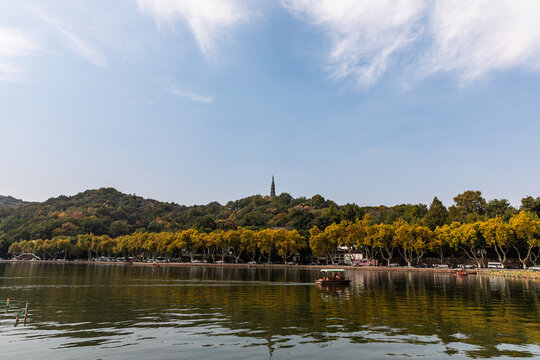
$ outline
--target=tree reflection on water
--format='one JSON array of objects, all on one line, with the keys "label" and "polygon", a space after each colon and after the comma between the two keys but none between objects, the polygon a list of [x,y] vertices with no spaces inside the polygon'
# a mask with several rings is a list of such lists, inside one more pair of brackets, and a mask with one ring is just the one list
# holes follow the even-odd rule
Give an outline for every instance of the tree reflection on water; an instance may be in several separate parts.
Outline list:
[{"label": "tree reflection on water", "polygon": [[[30,302],[30,316],[26,332],[22,336],[29,338],[39,333],[42,338],[61,337],[63,346],[96,347],[116,341],[121,342],[145,329],[155,329],[157,338],[164,332],[179,336],[203,336],[211,345],[220,343],[219,337],[232,336],[248,340],[254,346],[266,346],[270,356],[274,350],[311,344],[326,346],[338,341],[342,344],[408,344],[441,347],[446,355],[461,353],[469,357],[536,356],[540,340],[539,281],[469,276],[461,279],[448,274],[431,273],[423,274],[402,272],[350,271],[351,285],[345,288],[314,286],[317,271],[282,269],[259,269],[204,267],[161,268],[157,270],[145,267],[82,265],[22,264],[1,264],[0,269],[1,297],[10,297],[17,303]],[[0,334],[12,332],[5,317]]]}]

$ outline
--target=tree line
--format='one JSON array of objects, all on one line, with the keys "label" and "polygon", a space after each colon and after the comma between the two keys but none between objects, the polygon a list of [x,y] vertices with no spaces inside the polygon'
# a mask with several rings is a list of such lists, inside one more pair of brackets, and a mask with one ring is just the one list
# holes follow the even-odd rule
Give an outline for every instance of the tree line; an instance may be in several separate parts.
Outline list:
[{"label": "tree line", "polygon": [[411,224],[401,219],[391,224],[373,224],[369,214],[353,222],[347,221],[333,224],[322,230],[316,227],[310,229],[309,246],[315,256],[326,256],[333,262],[340,247],[350,253],[359,249],[368,259],[380,258],[388,263],[397,258],[402,259],[409,266],[419,263],[426,254],[438,255],[442,263],[444,257],[452,255],[464,256],[475,262],[478,267],[485,267],[490,253],[495,255],[501,263],[506,264],[510,256],[515,256],[524,268],[531,264],[536,264],[540,257],[540,220],[533,214],[522,211],[513,215],[506,222],[499,215],[494,218],[467,223],[454,222],[437,226],[432,230],[423,224]]},{"label": "tree line", "polygon": [[294,254],[299,252],[307,247],[306,239],[297,230],[277,229],[266,229],[258,231],[241,228],[236,230],[217,231],[206,233],[191,229],[175,232],[164,232],[156,233],[140,232],[114,238],[105,235],[83,234],[74,238],[64,237],[57,237],[50,239],[25,240],[13,243],[9,249],[9,253],[16,255],[22,253],[33,253],[43,258],[50,259],[85,258],[90,259],[95,258],[117,256],[133,257],[143,261],[160,257],[175,258],[188,257],[192,260],[196,257],[216,262],[219,258],[222,262],[226,256],[232,257],[236,263],[244,256],[254,261],[268,261],[277,256],[285,262]]},{"label": "tree line", "polygon": [[224,259],[227,255],[237,262],[242,258],[254,261],[270,261],[277,256],[285,263],[292,255],[302,253],[325,258],[335,264],[338,251],[349,252],[351,260],[354,252],[361,252],[367,259],[380,259],[388,263],[401,258],[408,266],[417,265],[426,254],[439,256],[441,260],[450,255],[466,256],[480,267],[484,267],[491,253],[502,263],[507,263],[510,257],[516,257],[524,268],[531,264],[536,264],[540,257],[540,220],[533,214],[522,211],[513,215],[506,221],[500,215],[494,218],[467,223],[454,222],[437,226],[433,230],[422,224],[409,223],[402,219],[390,224],[374,223],[369,213],[361,219],[333,223],[322,230],[315,226],[309,230],[309,241],[296,230],[280,229],[264,229],[259,231],[242,228],[234,230],[206,232],[191,229],[175,232],[163,232],[157,233],[139,232],[114,238],[104,235],[84,234],[75,238],[57,237],[51,239],[14,242],[8,250],[12,255],[30,251],[43,258],[73,258],[111,256],[130,256],[143,260],[163,256],[169,258],[188,257],[193,260],[196,256],[208,260]]},{"label": "tree line", "polygon": [[[255,195],[222,205],[216,202],[205,205],[187,206],[147,199],[134,195],[124,194],[111,188],[84,191],[71,197],[62,196],[39,203],[28,203],[18,202],[16,206],[8,204],[6,208],[0,208],[0,256],[4,256],[12,243],[25,240],[48,239],[69,239],[72,244],[77,243],[78,236],[91,234],[105,238],[117,239],[139,233],[170,233],[175,234],[192,229],[201,234],[218,234],[241,229],[258,232],[267,229],[284,229],[295,230],[306,239],[310,240],[320,232],[319,238],[328,237],[323,233],[333,231],[343,223],[354,223],[369,215],[370,225],[385,228],[387,232],[403,223],[430,234],[445,226],[456,228],[458,224],[477,224],[499,218],[505,224],[522,211],[536,219],[540,214],[540,198],[528,196],[522,199],[520,209],[512,207],[506,199],[485,200],[480,191],[466,191],[454,197],[454,204],[447,207],[435,197],[430,205],[420,204],[404,204],[392,206],[360,206],[352,204],[339,205],[319,195],[308,198],[294,198],[285,192],[271,199],[267,196]],[[534,262],[535,250],[521,255],[523,245],[505,247],[486,246],[476,249],[475,254],[486,249],[492,257],[505,250],[508,256],[516,258],[520,256]],[[376,256],[380,259],[389,258],[390,247],[357,245],[370,257]],[[400,245],[394,247],[390,254],[408,259],[421,253],[435,252],[428,246],[420,251],[413,251]],[[446,246],[444,254],[466,253],[464,247]],[[315,243],[303,251],[316,254],[321,245]],[[335,252],[322,251],[330,260]],[[425,243],[430,244],[430,236],[426,236]]]},{"label": "tree line", "polygon": [[462,222],[472,222],[500,216],[505,220],[520,211],[526,211],[540,216],[540,198],[524,197],[519,209],[512,207],[506,199],[485,200],[480,191],[467,191],[454,197],[454,204],[447,208],[436,197],[429,207],[425,204],[403,204],[391,206],[362,206],[352,203],[340,205],[317,194],[309,198],[302,197],[294,198],[289,194],[283,193],[271,199],[267,196],[256,195],[223,204],[213,202],[206,205],[186,206],[143,198],[134,194],[124,194],[111,188],[84,191],[73,196],[61,196],[39,203],[29,203],[19,202],[15,205],[8,202],[0,210],[0,254],[5,254],[10,244],[15,241],[52,238],[58,236],[74,236],[91,233],[113,237],[141,232],[174,232],[194,228],[201,232],[234,230],[240,227],[259,231],[265,228],[283,227],[297,230],[306,237],[312,227],[325,228],[333,223],[356,220],[369,213],[373,222],[390,224],[402,219],[410,223],[420,223],[433,230],[436,226],[455,221]]}]

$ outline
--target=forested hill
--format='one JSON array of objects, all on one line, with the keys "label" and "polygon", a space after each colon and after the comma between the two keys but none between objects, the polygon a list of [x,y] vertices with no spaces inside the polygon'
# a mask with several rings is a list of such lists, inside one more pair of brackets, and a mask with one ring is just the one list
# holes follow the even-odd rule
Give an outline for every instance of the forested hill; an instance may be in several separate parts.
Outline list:
[{"label": "forested hill", "polygon": [[10,208],[14,207],[18,207],[29,204],[31,203],[27,202],[15,198],[11,196],[6,196],[0,195],[0,209]]},{"label": "forested hill", "polygon": [[374,214],[376,221],[392,221],[402,217],[410,221],[423,217],[427,210],[426,205],[404,205],[393,207],[361,208],[354,204],[338,205],[317,194],[311,198],[294,198],[285,192],[271,200],[268,196],[255,195],[222,205],[214,201],[206,205],[186,206],[147,199],[134,195],[124,194],[112,188],[102,188],[97,190],[89,190],[70,197],[61,196],[39,203],[31,203],[18,207],[13,207],[0,210],[0,238],[9,243],[20,240],[46,239],[58,236],[72,236],[88,233],[116,236],[142,231],[152,232],[173,231],[194,227],[202,231],[212,231],[218,229],[235,229],[239,226],[256,229],[271,227],[285,227],[305,231],[314,226],[324,228],[334,222],[345,220],[353,220],[364,215],[368,210]]},{"label": "forested hill", "polygon": [[[479,191],[467,191],[454,197],[455,204],[447,209],[436,197],[430,206],[423,204],[408,204],[392,206],[360,207],[355,204],[339,205],[318,195],[308,198],[294,198],[285,192],[271,200],[268,196],[255,195],[222,205],[214,201],[206,205],[186,206],[153,200],[122,193],[112,188],[103,188],[95,190],[89,190],[73,196],[61,196],[39,203],[27,203],[17,200],[6,201],[10,207],[0,207],[0,252],[4,253],[12,242],[21,240],[48,239],[58,236],[73,236],[90,233],[115,237],[140,231],[147,232],[174,231],[193,227],[201,231],[225,230],[240,227],[256,229],[271,227],[284,227],[298,230],[305,235],[314,225],[322,229],[335,222],[360,218],[369,213],[373,223],[390,223],[402,218],[410,223],[423,223],[431,228],[452,221],[473,221],[479,218],[493,217],[499,215],[506,218],[517,211],[505,199],[486,202]],[[522,209],[540,214],[540,198],[527,197],[523,199]]]},{"label": "forested hill", "polygon": [[138,230],[147,231],[155,231],[178,228],[177,220],[180,214],[188,209],[184,206],[151,200],[133,195],[124,194],[112,188],[102,188],[97,190],[89,190],[70,197],[66,196],[61,196],[39,203],[30,203],[22,206],[0,209],[0,239],[9,242],[19,239],[28,239],[49,238],[62,235],[72,236],[85,233],[117,235],[131,233]]}]

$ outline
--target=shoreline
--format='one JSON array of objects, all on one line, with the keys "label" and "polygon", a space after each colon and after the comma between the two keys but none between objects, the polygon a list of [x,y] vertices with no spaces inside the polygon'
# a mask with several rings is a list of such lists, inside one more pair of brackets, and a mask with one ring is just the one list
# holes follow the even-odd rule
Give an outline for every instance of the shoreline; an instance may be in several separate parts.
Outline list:
[{"label": "shoreline", "polygon": [[[230,268],[265,269],[315,270],[330,268],[342,268],[352,271],[367,271],[402,272],[427,273],[453,274],[456,269],[424,268],[394,267],[387,267],[383,266],[371,267],[340,266],[336,265],[297,265],[275,264],[239,264],[227,263],[223,264],[207,263],[159,263],[159,267],[207,267]],[[156,263],[135,262],[131,263],[117,262],[90,261],[86,260],[77,261],[59,260],[0,260],[0,264],[10,263],[17,264],[62,264],[85,265],[127,266],[150,267],[154,267]],[[520,269],[507,269],[503,270],[491,269],[475,269],[470,271],[482,276],[497,277],[502,277],[516,279],[531,279],[540,280],[540,272]]]}]

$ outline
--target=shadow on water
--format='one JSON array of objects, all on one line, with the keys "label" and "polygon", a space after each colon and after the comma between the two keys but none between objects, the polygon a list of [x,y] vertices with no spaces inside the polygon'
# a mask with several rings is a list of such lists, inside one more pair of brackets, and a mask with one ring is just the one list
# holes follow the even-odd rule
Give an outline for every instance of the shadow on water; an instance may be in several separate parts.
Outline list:
[{"label": "shadow on water", "polygon": [[317,271],[286,269],[259,269],[204,267],[164,267],[157,270],[147,267],[59,264],[0,264],[0,298],[11,297],[15,307],[30,301],[30,316],[27,326],[14,328],[9,317],[0,319],[0,345],[17,355],[25,353],[14,344],[15,340],[33,347],[43,343],[50,344],[43,358],[60,358],[74,355],[62,351],[95,351],[96,357],[108,348],[138,349],[136,353],[125,350],[116,352],[115,358],[145,357],[145,351],[159,351],[163,358],[173,358],[182,348],[206,358],[246,357],[260,356],[260,349],[265,347],[267,356],[280,353],[285,357],[304,356],[316,357],[322,349],[331,348],[333,354],[345,356],[359,351],[377,358],[397,358],[415,354],[435,358],[459,357],[463,358],[530,357],[540,356],[540,282],[532,280],[515,280],[474,276],[459,278],[447,274],[350,271],[351,286],[346,288],[325,288],[314,286]]}]

